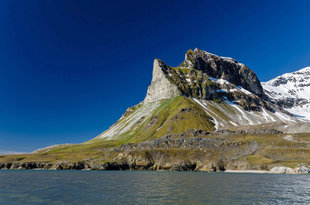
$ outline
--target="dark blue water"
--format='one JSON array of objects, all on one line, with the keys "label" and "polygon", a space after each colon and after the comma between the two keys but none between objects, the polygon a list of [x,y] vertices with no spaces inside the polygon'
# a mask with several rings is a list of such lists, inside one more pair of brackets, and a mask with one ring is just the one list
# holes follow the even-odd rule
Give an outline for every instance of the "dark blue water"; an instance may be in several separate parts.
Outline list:
[{"label": "dark blue water", "polygon": [[44,171],[2,170],[0,173],[0,204],[94,204],[310,204],[310,175],[251,174],[227,173],[176,172],[132,171]]}]

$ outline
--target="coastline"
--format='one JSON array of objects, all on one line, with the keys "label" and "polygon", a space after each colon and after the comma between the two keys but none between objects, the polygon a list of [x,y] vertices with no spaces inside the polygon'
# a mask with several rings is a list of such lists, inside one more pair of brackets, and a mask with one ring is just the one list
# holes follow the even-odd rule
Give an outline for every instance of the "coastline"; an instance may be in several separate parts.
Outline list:
[{"label": "coastline", "polygon": [[223,172],[230,173],[252,173],[267,174],[271,174],[275,172],[271,172],[266,170],[226,170]]},{"label": "coastline", "polygon": [[89,169],[91,168],[79,169],[75,168],[67,169],[47,168],[49,169],[39,168],[27,168],[29,169],[21,168],[10,168],[8,169],[4,168],[0,168],[0,171],[5,170],[24,170],[43,171],[58,171],[56,170],[63,171],[74,171],[72,170],[79,171],[153,171],[160,172],[165,171],[188,172],[196,172],[215,173],[228,173],[247,174],[291,174],[295,175],[306,174],[310,174],[310,172],[299,172],[293,171],[295,172],[285,171],[281,170],[283,171],[276,170],[278,171],[266,170],[230,170],[230,169],[223,171],[214,171],[194,170],[175,170],[159,169],[155,170],[149,169]]}]

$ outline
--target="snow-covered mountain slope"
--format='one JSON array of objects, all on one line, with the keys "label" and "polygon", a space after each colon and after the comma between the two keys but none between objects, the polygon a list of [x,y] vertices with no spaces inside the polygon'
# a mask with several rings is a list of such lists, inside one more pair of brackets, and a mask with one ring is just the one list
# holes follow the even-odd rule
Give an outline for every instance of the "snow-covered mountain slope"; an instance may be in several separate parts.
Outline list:
[{"label": "snow-covered mountain slope", "polygon": [[289,112],[296,115],[305,120],[310,120],[310,67],[307,67],[300,70],[291,73],[287,73],[277,77],[267,82],[263,82],[262,85],[264,89],[266,95],[270,97],[274,102]]}]

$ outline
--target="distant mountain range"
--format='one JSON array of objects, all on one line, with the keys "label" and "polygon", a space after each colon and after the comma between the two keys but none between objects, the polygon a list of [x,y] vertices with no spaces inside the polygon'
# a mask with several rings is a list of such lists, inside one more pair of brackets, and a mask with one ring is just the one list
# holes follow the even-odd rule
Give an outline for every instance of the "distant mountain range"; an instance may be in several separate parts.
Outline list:
[{"label": "distant mountain range", "polygon": [[310,120],[310,67],[307,67],[291,73],[287,73],[277,77],[267,82],[262,83],[265,92],[270,99],[276,104],[280,106],[287,111],[301,118],[306,120]]}]

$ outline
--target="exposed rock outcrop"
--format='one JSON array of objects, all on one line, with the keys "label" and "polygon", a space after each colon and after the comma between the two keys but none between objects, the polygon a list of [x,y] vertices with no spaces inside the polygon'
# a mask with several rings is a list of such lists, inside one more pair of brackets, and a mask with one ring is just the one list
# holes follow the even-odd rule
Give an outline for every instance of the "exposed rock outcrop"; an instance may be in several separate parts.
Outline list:
[{"label": "exposed rock outcrop", "polygon": [[190,50],[186,53],[185,57],[185,61],[180,66],[186,66],[191,67],[195,69],[200,70],[207,74],[209,76],[218,79],[222,79],[227,81],[237,86],[241,86],[247,90],[259,96],[263,96],[264,92],[259,80],[255,73],[245,65],[231,58],[225,57],[221,57],[205,51],[195,48],[194,51]]},{"label": "exposed rock outcrop", "polygon": [[163,99],[172,98],[181,95],[181,93],[176,85],[171,83],[166,77],[167,73],[167,69],[169,69],[169,67],[164,63],[158,59],[155,59],[153,65],[153,77],[151,83],[151,84],[148,88],[147,94],[145,99],[144,102],[148,102],[157,101]]},{"label": "exposed rock outcrop", "polygon": [[299,166],[301,167],[297,167],[293,169],[293,168],[283,166],[279,167],[273,167],[270,171],[270,173],[288,174],[309,174],[310,172],[310,168],[303,165]]}]

